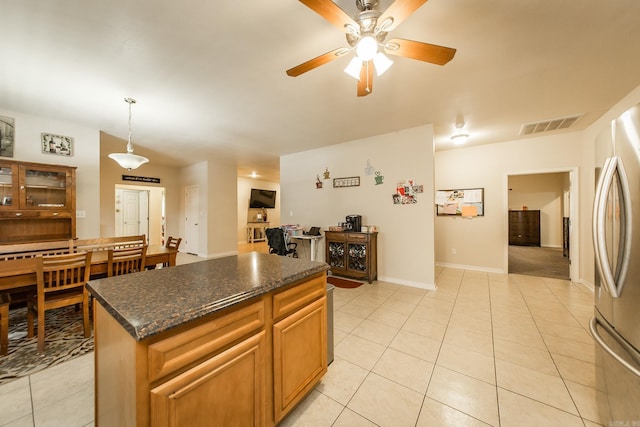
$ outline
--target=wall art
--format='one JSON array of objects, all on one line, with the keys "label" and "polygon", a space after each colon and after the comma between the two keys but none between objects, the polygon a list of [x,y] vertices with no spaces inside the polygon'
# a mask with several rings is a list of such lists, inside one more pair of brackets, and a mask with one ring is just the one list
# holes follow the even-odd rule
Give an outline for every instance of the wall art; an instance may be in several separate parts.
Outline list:
[{"label": "wall art", "polygon": [[435,195],[436,211],[438,216],[456,216],[469,217],[484,216],[484,188],[471,188],[467,189],[460,189],[438,190]]},{"label": "wall art", "polygon": [[16,119],[4,116],[0,116],[0,156],[5,157],[13,157],[14,153],[15,120]]},{"label": "wall art", "polygon": [[360,186],[360,177],[359,176],[355,177],[335,178],[333,180],[333,187],[336,188]]},{"label": "wall art", "polygon": [[73,156],[73,138],[68,136],[56,135],[48,133],[41,133],[41,143],[42,153],[69,156]]},{"label": "wall art", "polygon": [[392,195],[394,204],[416,204],[417,202],[416,194],[423,191],[420,191],[424,188],[421,184],[420,186],[416,185],[414,179],[406,179],[408,180],[399,181],[396,186],[396,193]]}]

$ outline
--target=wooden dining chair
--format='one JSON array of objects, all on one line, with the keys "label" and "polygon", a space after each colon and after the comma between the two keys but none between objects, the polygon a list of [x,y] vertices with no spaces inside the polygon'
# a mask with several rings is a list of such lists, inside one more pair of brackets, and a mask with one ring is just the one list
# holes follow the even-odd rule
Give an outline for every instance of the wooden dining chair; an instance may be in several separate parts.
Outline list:
[{"label": "wooden dining chair", "polygon": [[8,352],[8,335],[9,323],[8,319],[9,315],[9,303],[10,301],[8,293],[0,293],[0,355],[6,355]]},{"label": "wooden dining chair", "polygon": [[112,248],[108,250],[108,277],[123,275],[142,271],[145,269],[147,245],[142,246],[119,248]]},{"label": "wooden dining chair", "polygon": [[[177,251],[178,251],[182,238],[177,238],[170,236],[169,236],[166,241],[165,246],[167,249],[173,249]],[[166,262],[164,264],[163,262],[163,267],[168,267],[170,263]]]},{"label": "wooden dining chair", "polygon": [[82,306],[84,337],[88,338],[90,334],[89,311],[89,294],[85,286],[90,278],[91,252],[78,252],[78,253],[44,256],[40,255],[36,257],[36,267],[37,293],[29,295],[27,299],[27,309],[28,337],[34,337],[34,314],[38,318],[38,352],[43,352],[45,345],[45,311],[78,304]]}]

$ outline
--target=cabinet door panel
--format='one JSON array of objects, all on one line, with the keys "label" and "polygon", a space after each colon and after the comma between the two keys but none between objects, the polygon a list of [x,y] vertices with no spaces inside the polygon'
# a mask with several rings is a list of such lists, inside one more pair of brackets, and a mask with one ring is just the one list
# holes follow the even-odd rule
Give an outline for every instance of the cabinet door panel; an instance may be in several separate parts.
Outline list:
[{"label": "cabinet door panel", "polygon": [[327,356],[326,297],[323,297],[273,325],[274,375],[274,406],[276,423],[280,420],[312,389],[316,382],[327,371]]},{"label": "cabinet door panel", "polygon": [[245,426],[249,425],[260,426],[265,425],[266,380],[265,375],[266,371],[265,362],[266,333],[262,331],[176,377],[151,390],[150,394],[151,408],[151,425],[156,426]]}]

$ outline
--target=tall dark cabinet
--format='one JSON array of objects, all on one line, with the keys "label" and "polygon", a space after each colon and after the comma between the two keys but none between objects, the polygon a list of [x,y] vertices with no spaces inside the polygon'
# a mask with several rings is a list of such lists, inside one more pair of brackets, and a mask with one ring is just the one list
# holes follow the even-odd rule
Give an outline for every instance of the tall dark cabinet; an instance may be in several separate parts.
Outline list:
[{"label": "tall dark cabinet", "polygon": [[540,210],[509,210],[509,245],[534,246],[540,246]]},{"label": "tall dark cabinet", "polygon": [[370,233],[354,232],[345,232],[325,231],[325,237],[326,241],[325,250],[325,260],[329,264],[332,274],[358,279],[365,279],[370,283],[377,278],[377,232]]}]

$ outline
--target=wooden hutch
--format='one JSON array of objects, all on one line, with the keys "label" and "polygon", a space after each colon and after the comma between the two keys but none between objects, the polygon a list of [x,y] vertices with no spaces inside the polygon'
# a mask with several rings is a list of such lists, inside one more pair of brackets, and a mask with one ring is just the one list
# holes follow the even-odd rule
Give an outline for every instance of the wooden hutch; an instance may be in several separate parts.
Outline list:
[{"label": "wooden hutch", "polygon": [[8,244],[38,242],[52,240],[72,239],[76,237],[76,198],[75,179],[76,167],[15,161],[0,159],[0,244]]}]

